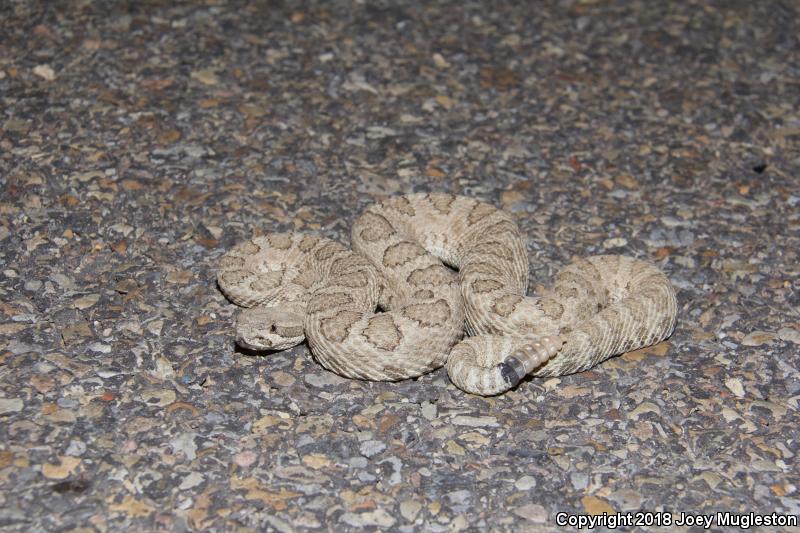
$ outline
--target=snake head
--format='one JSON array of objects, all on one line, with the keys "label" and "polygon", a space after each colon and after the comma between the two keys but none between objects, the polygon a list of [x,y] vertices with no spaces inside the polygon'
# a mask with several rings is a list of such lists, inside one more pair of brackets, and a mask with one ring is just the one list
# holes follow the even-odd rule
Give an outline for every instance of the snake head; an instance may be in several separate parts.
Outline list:
[{"label": "snake head", "polygon": [[289,303],[276,307],[259,306],[242,310],[237,318],[236,329],[236,344],[243,348],[258,351],[287,349],[301,343],[305,339],[303,326],[304,316],[301,306]]}]

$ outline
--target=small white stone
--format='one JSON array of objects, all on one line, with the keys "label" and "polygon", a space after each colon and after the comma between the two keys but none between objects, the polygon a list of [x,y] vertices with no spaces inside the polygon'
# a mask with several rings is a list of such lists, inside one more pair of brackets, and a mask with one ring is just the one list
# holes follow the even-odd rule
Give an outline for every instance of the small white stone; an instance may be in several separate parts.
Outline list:
[{"label": "small white stone", "polygon": [[794,343],[800,345],[800,331],[795,329],[787,328],[782,328],[777,331],[779,339],[785,341],[789,341]]},{"label": "small white stone", "polygon": [[380,453],[386,449],[386,446],[383,442],[374,440],[368,440],[360,444],[360,450],[363,456],[370,458]]},{"label": "small white stone", "polygon": [[93,343],[86,347],[91,351],[102,353],[110,353],[112,350],[111,346],[109,345],[98,342]]},{"label": "small white stone", "polygon": [[58,284],[62,289],[73,290],[77,290],[77,285],[73,279],[66,275],[61,273],[55,273],[49,277]]},{"label": "small white stone", "polygon": [[341,385],[347,381],[346,379],[332,372],[323,372],[313,373],[305,375],[305,382],[315,388],[323,388]]},{"label": "small white stone", "polygon": [[588,485],[588,475],[585,473],[578,472],[574,472],[570,474],[570,480],[572,485],[575,490],[580,491],[584,490]]},{"label": "small white stone", "polygon": [[190,497],[189,497],[179,502],[177,507],[182,510],[184,510],[189,509],[192,505],[194,503],[192,498]]},{"label": "small white stone", "polygon": [[543,385],[546,391],[552,391],[556,389],[561,382],[562,381],[558,378],[551,378],[547,380],[546,380]]},{"label": "small white stone", "polygon": [[525,475],[521,477],[515,482],[515,486],[517,490],[524,491],[528,490],[536,486],[536,480],[534,477]]},{"label": "small white stone", "polygon": [[419,124],[425,121],[420,117],[406,113],[400,116],[400,122],[406,124]]},{"label": "small white stone", "polygon": [[150,374],[162,381],[176,378],[175,377],[175,372],[170,361],[162,356],[156,356],[154,363],[154,370]]},{"label": "small white stone", "polygon": [[101,295],[97,293],[93,293],[81,297],[77,299],[72,303],[74,307],[81,310],[89,308],[95,305],[100,299]]},{"label": "small white stone", "polygon": [[74,456],[78,457],[82,455],[86,452],[87,446],[83,441],[75,440],[71,440],[65,452],[65,455]]},{"label": "small white stone", "polygon": [[625,511],[633,511],[641,508],[642,498],[641,494],[633,490],[627,489],[622,489],[612,493],[609,497],[610,500],[616,503],[619,509]]},{"label": "small white stone", "polygon": [[203,475],[198,472],[192,472],[185,476],[179,487],[179,490],[184,490],[192,488],[197,486],[201,484],[204,480]]},{"label": "small white stone", "polygon": [[746,395],[742,383],[739,378],[730,378],[724,381],[726,386],[736,397],[742,398]]},{"label": "small white stone", "polygon": [[145,326],[148,332],[155,336],[159,336],[163,327],[164,321],[159,319],[160,320],[154,320],[150,322]]},{"label": "small white stone", "polygon": [[497,427],[498,425],[496,417],[486,416],[480,416],[476,417],[468,416],[456,416],[451,419],[452,424],[457,425],[473,427]]},{"label": "small white stone", "polygon": [[603,241],[603,247],[607,249],[614,248],[625,247],[628,243],[627,239],[623,238],[611,238]]},{"label": "small white stone", "polygon": [[348,460],[348,464],[353,468],[366,468],[368,463],[367,459],[364,457],[352,457]]},{"label": "small white stone", "polygon": [[377,526],[387,528],[393,526],[395,523],[395,519],[388,513],[384,510],[379,508],[372,511],[361,513],[354,513],[348,512],[342,515],[342,520],[349,525],[356,527],[371,526]]},{"label": "small white stone", "polygon": [[513,510],[514,514],[531,522],[541,524],[546,523],[549,517],[547,511],[542,505],[532,503],[524,505]]},{"label": "small white stone", "polygon": [[9,414],[9,413],[18,412],[23,408],[24,404],[22,400],[18,398],[4,398],[0,400],[0,415]]},{"label": "small white stone", "polygon": [[450,67],[450,65],[441,54],[437,52],[432,55],[432,57],[433,61],[437,68],[446,68]]},{"label": "small white stone", "polygon": [[39,280],[29,280],[31,281],[27,281],[24,285],[24,289],[31,292],[37,292],[42,286],[42,282]]},{"label": "small white stone", "polygon": [[206,226],[206,228],[209,232],[215,239],[219,239],[222,236],[223,232],[223,228],[222,228],[218,226]]},{"label": "small white stone", "polygon": [[437,408],[435,404],[428,402],[423,402],[421,406],[422,416],[428,420],[432,420],[436,419],[437,415]]},{"label": "small white stone", "polygon": [[133,227],[127,224],[123,223],[117,223],[110,226],[110,229],[118,233],[120,233],[124,236],[128,236],[134,229]]},{"label": "small white stone", "polygon": [[33,73],[38,76],[48,81],[53,81],[56,76],[54,70],[49,65],[43,64],[44,65],[39,65],[33,68]]},{"label": "small white stone", "polygon": [[192,461],[196,458],[197,445],[195,443],[196,434],[192,432],[187,432],[179,435],[172,439],[169,444],[174,454],[183,453],[187,460]]},{"label": "small white stone", "polygon": [[190,73],[190,77],[199,81],[203,84],[208,85],[215,85],[220,81],[213,69],[200,69]]},{"label": "small white stone", "polygon": [[422,508],[422,504],[414,500],[406,500],[400,503],[400,513],[406,520],[413,523]]},{"label": "small white stone", "polygon": [[723,407],[721,413],[726,422],[731,422],[737,419],[743,418],[734,410],[727,407]]}]

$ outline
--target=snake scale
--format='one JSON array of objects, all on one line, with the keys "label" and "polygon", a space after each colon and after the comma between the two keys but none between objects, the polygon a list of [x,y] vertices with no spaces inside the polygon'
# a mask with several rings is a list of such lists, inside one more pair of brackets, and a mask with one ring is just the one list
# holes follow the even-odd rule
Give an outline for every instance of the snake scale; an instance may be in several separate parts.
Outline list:
[{"label": "snake scale", "polygon": [[621,255],[600,255],[577,260],[559,271],[551,288],[536,296],[526,296],[528,283],[528,257],[518,226],[508,213],[475,199],[439,193],[421,193],[394,197],[369,207],[353,224],[350,249],[326,238],[300,233],[273,233],[235,245],[221,260],[217,278],[219,287],[230,301],[245,308],[237,316],[236,335],[239,346],[255,350],[283,350],[307,340],[313,355],[326,368],[345,377],[369,380],[394,381],[415,377],[445,365],[452,382],[466,392],[493,396],[516,386],[526,375],[553,376],[583,371],[613,356],[659,342],[673,333],[677,312],[675,292],[668,278],[653,264]]}]

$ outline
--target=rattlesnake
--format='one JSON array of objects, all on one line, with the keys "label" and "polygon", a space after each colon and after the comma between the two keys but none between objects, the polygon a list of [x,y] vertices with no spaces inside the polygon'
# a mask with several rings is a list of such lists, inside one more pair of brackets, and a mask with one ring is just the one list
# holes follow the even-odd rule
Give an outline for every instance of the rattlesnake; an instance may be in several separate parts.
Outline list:
[{"label": "rattlesnake", "polygon": [[[625,256],[603,255],[581,259],[565,267],[556,277],[552,289],[536,297],[525,297],[528,280],[528,257],[518,227],[510,215],[490,205],[466,197],[430,193],[394,197],[368,208],[356,221],[351,232],[352,250],[332,240],[301,233],[274,233],[239,244],[222,258],[217,278],[220,289],[234,303],[245,307],[236,320],[237,344],[253,350],[282,350],[307,340],[313,354],[324,367],[343,376],[369,380],[395,381],[418,376],[446,364],[452,383],[469,393],[495,395],[515,386],[525,375],[552,376],[583,371],[614,355],[660,342],[673,332],[677,311],[675,293],[667,277],[652,264]],[[469,337],[460,342],[465,326]]]}]

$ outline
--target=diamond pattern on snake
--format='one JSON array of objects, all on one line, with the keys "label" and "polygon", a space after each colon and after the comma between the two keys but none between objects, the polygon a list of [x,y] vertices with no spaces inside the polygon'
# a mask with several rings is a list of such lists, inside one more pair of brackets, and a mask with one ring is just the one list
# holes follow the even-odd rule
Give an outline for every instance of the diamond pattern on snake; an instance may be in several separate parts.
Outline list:
[{"label": "diamond pattern on snake", "polygon": [[236,344],[254,350],[283,350],[307,340],[314,357],[324,368],[346,377],[368,380],[395,381],[416,377],[445,365],[452,383],[468,393],[493,396],[515,387],[526,376],[554,376],[584,371],[615,355],[658,343],[673,333],[677,312],[675,292],[669,280],[657,267],[645,261],[620,255],[599,255],[578,260],[559,271],[550,289],[528,297],[528,256],[518,227],[509,213],[468,197],[429,193],[393,197],[369,207],[353,224],[350,249],[329,239],[302,233],[274,233],[238,244],[221,259],[217,278],[219,287],[230,301],[244,308],[236,318]]}]

